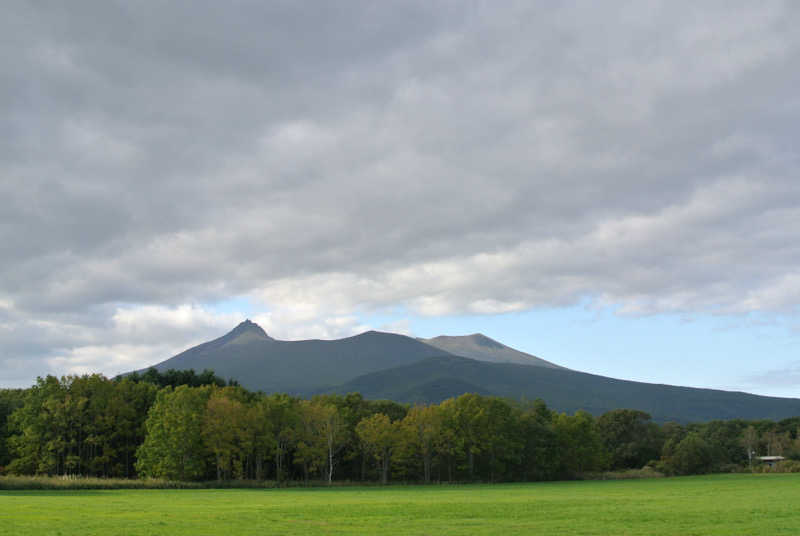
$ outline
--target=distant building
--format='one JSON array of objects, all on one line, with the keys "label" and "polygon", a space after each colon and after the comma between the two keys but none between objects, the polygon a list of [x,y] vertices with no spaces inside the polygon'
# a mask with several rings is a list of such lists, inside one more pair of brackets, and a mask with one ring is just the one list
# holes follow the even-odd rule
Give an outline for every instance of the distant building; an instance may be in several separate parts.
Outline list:
[{"label": "distant building", "polygon": [[771,468],[776,464],[781,461],[785,459],[783,456],[761,456],[756,459],[758,459],[765,463]]}]

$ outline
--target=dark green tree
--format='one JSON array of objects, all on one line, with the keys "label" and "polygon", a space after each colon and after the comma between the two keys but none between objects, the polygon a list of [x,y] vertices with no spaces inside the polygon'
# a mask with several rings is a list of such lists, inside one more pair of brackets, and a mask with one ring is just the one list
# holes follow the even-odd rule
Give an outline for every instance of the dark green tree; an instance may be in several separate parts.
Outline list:
[{"label": "dark green tree", "polygon": [[561,414],[556,417],[553,424],[558,446],[558,466],[560,467],[562,476],[571,476],[586,472],[597,471],[605,469],[607,465],[607,456],[593,416],[586,411],[578,411],[573,415]]},{"label": "dark green tree", "polygon": [[522,461],[519,468],[519,478],[526,481],[535,480],[552,480],[558,477],[561,471],[559,464],[561,458],[558,439],[552,422],[555,416],[547,409],[543,402],[539,400],[540,404],[527,410],[520,416],[519,425],[524,440]]},{"label": "dark green tree", "polygon": [[0,389],[0,473],[11,462],[12,456],[8,443],[12,430],[9,422],[11,414],[18,409],[23,406],[26,394],[26,391],[21,389]]},{"label": "dark green tree", "polygon": [[670,473],[680,475],[701,474],[709,472],[712,468],[714,463],[713,454],[713,448],[698,434],[693,432],[688,434],[685,438],[678,443],[672,455],[667,461],[666,466]]},{"label": "dark green tree", "polygon": [[604,414],[597,419],[597,429],[604,446],[609,456],[609,464],[612,469],[640,468],[649,462],[660,458],[664,439],[660,429],[656,424],[651,422],[651,416],[645,412],[636,410],[624,409],[617,409]]}]

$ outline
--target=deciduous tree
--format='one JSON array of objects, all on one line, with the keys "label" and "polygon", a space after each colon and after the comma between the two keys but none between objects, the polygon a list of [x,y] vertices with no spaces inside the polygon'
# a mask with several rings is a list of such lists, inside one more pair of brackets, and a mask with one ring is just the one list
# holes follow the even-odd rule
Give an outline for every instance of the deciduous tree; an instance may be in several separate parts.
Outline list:
[{"label": "deciduous tree", "polygon": [[144,442],[137,451],[137,471],[143,476],[168,479],[187,480],[200,479],[206,475],[206,462],[207,452],[202,440],[202,431],[206,405],[210,395],[210,388],[192,388],[185,386],[180,386],[175,389],[168,387],[160,390],[150,411],[146,423],[147,434]]},{"label": "deciduous tree", "polygon": [[401,435],[398,423],[393,423],[386,414],[377,413],[372,416],[366,418],[359,422],[356,428],[356,434],[366,449],[377,462],[381,470],[381,480],[382,484],[387,484],[391,458],[394,451],[400,443]]},{"label": "deciduous tree", "polygon": [[410,409],[401,422],[402,436],[402,450],[405,458],[418,459],[421,463],[424,482],[429,483],[431,479],[432,467],[437,440],[442,432],[442,417],[438,406],[425,406],[417,405]]}]

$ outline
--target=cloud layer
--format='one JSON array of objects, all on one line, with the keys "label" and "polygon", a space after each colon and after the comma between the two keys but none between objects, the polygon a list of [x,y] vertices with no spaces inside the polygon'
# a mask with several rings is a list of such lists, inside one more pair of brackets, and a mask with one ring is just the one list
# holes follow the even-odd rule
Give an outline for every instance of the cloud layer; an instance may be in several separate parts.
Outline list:
[{"label": "cloud layer", "polygon": [[599,6],[545,3],[351,2],[305,7],[291,3],[99,3],[75,5],[10,4],[0,24],[0,367],[12,382],[27,382],[35,373],[98,370],[114,372],[155,360],[230,327],[242,315],[219,313],[212,304],[240,295],[255,303],[267,330],[282,337],[338,336],[362,329],[353,312],[400,306],[417,315],[488,314],[586,301],[630,314],[796,312],[800,299],[800,250],[794,228],[800,219],[800,166],[796,144],[800,112],[800,10],[793,2],[712,2],[690,6],[669,2],[618,2]]}]

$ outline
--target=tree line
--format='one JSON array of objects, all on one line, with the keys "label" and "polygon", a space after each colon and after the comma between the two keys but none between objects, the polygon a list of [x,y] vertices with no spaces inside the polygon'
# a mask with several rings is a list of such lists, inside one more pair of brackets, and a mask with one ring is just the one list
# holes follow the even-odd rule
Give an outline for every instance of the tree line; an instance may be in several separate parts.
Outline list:
[{"label": "tree line", "polygon": [[573,478],[591,471],[638,469],[648,465],[667,474],[692,474],[746,469],[757,455],[780,455],[800,461],[799,416],[778,422],[736,420],[689,424],[654,423],[648,414],[634,409],[617,409],[596,417],[582,410],[570,415],[551,410],[542,400],[516,401],[470,393],[435,404],[410,406],[383,400],[365,400],[360,394],[324,395],[303,399],[283,394],[254,393],[209,372],[151,372],[112,379],[94,375],[39,378],[30,389],[0,390],[0,471],[18,474],[77,475],[108,477],[150,477],[174,480],[244,480],[305,481],[316,480],[445,482],[462,481],[523,481]]}]

